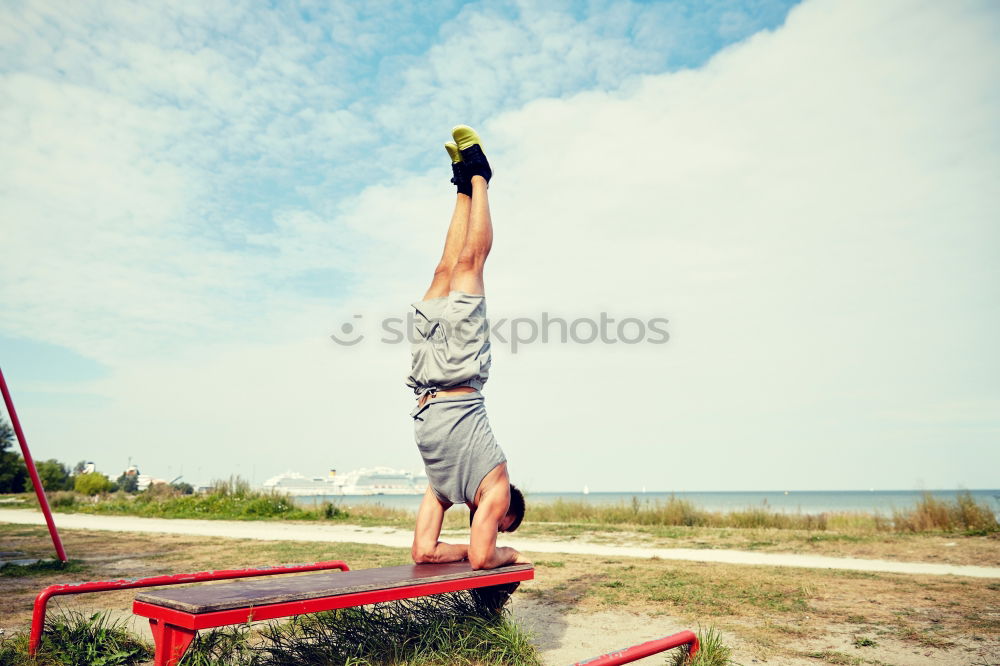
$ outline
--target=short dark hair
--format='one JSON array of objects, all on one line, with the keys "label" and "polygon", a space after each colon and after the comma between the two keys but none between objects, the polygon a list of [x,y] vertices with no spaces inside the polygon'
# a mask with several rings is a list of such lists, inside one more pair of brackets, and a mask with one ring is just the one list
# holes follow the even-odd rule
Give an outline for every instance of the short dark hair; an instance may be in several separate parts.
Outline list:
[{"label": "short dark hair", "polygon": [[514,521],[506,532],[513,532],[518,528],[522,521],[526,510],[524,497],[522,492],[514,485],[510,483],[510,503],[507,513],[514,516]]},{"label": "short dark hair", "polygon": [[[507,531],[512,532],[516,530],[522,522],[525,512],[525,502],[523,494],[516,486],[510,483],[510,501],[508,509],[505,515],[512,515],[516,518]],[[470,510],[470,526],[471,526],[477,509]]]}]

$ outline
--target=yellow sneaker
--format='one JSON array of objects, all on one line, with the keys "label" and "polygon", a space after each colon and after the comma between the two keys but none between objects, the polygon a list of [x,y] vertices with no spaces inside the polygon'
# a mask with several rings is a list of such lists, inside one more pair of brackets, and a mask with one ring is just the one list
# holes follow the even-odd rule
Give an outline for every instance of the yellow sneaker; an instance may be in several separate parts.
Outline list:
[{"label": "yellow sneaker", "polygon": [[452,131],[452,135],[459,150],[464,150],[478,143],[482,148],[482,143],[480,138],[474,129],[465,125],[456,125]]},{"label": "yellow sneaker", "polygon": [[471,127],[464,125],[458,125],[452,129],[452,135],[461,155],[464,170],[471,182],[472,177],[478,175],[483,177],[488,183],[492,175],[492,170],[483,150],[481,139]]},{"label": "yellow sneaker", "polygon": [[452,163],[457,163],[462,161],[462,157],[458,147],[455,143],[447,142],[444,146],[452,161]]},{"label": "yellow sneaker", "polygon": [[461,153],[458,147],[455,143],[447,142],[444,146],[452,161],[452,168],[453,176],[450,181],[456,186],[458,193],[471,197],[472,193],[471,178],[466,172]]}]

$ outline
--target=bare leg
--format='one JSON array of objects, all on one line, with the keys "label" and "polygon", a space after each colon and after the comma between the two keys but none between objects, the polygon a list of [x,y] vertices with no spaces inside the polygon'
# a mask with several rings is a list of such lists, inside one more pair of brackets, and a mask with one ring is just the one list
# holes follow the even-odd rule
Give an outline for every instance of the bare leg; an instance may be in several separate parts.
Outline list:
[{"label": "bare leg", "polygon": [[480,176],[473,176],[472,181],[473,191],[466,236],[457,260],[451,272],[449,289],[473,294],[484,294],[483,271],[486,259],[492,247],[493,233],[486,180]]},{"label": "bare leg", "polygon": [[463,194],[457,194],[455,206],[447,234],[444,250],[440,261],[434,272],[434,276],[431,284],[424,296],[423,300],[448,296],[453,271],[465,242],[470,218],[471,198]]},{"label": "bare leg", "polygon": [[431,487],[428,486],[419,510],[411,552],[412,558],[415,563],[451,562],[465,560],[468,556],[469,545],[443,543],[439,540],[443,521],[444,512],[451,507],[451,503],[442,503],[437,497]]}]

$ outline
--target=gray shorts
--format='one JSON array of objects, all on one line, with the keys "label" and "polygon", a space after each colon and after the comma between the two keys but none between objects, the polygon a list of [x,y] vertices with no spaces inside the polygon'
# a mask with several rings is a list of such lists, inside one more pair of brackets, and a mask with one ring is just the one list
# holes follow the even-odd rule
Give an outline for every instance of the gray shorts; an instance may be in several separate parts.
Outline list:
[{"label": "gray shorts", "polygon": [[411,348],[411,372],[405,383],[419,396],[429,390],[469,386],[478,390],[482,389],[488,379],[491,362],[489,327],[484,296],[453,290],[445,297],[426,300],[413,304],[416,339]]},{"label": "gray shorts", "polygon": [[478,391],[437,397],[427,401],[423,407],[418,406],[412,411],[415,439],[423,460],[430,485],[439,499],[454,504],[472,502],[484,477],[499,464],[506,462],[505,456],[496,441],[489,424],[482,394]]}]

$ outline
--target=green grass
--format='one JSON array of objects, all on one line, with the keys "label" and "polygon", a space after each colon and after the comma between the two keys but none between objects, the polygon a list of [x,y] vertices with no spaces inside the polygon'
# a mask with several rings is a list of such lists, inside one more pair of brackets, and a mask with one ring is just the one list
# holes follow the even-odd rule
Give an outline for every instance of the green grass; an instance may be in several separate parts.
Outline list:
[{"label": "green grass", "polygon": [[[52,507],[59,512],[188,519],[249,520],[293,520],[338,522],[365,525],[393,525],[411,527],[416,513],[382,506],[378,504],[349,508],[330,502],[319,503],[314,506],[300,506],[287,494],[252,489],[247,481],[235,477],[228,480],[216,481],[208,493],[185,495],[166,485],[153,486],[148,490],[134,495],[121,492],[90,497],[71,491],[60,491],[51,494],[49,500]],[[26,502],[20,506],[27,508],[37,508],[37,501],[33,495],[25,495]],[[450,516],[452,523],[461,516]]]},{"label": "green grass", "polygon": [[736,663],[732,661],[732,649],[723,643],[721,633],[713,627],[705,629],[699,628],[697,632],[700,649],[693,659],[689,659],[687,649],[674,651],[665,662],[668,666],[729,666]]},{"label": "green grass", "polygon": [[584,594],[597,599],[605,606],[630,606],[641,600],[659,605],[665,603],[703,617],[734,614],[752,607],[770,615],[792,613],[808,610],[809,590],[782,575],[761,571],[752,576],[742,576],[734,578],[716,576],[709,570],[702,572],[679,567],[656,571],[643,567],[636,570],[618,570],[610,568],[594,572],[589,581],[569,580],[565,589],[572,589],[586,582]]},{"label": "green grass", "polygon": [[[704,527],[721,528],[802,530],[818,532],[812,540],[836,540],[854,542],[859,540],[858,534],[846,534],[842,532],[869,533],[900,532],[964,532],[970,534],[985,534],[1000,531],[1000,525],[990,507],[974,499],[966,490],[952,500],[937,499],[927,492],[913,508],[894,511],[892,518],[876,513],[844,512],[828,512],[816,514],[786,513],[763,506],[728,512],[706,511],[687,500],[672,497],[666,500],[641,501],[634,496],[631,501],[608,505],[597,505],[582,501],[557,500],[542,504],[532,504],[529,499],[525,523],[559,523],[566,534],[575,534],[577,526],[629,525],[655,527]],[[822,534],[828,531],[841,532],[837,534]]]},{"label": "green grass", "polygon": [[46,621],[36,660],[27,657],[28,633],[20,633],[8,638],[0,635],[0,666],[41,666],[86,664],[90,666],[125,666],[145,662],[152,658],[151,646],[129,633],[125,627],[125,620],[118,621],[110,620],[107,614],[98,613],[88,616],[72,611],[64,611],[60,613],[50,613]]},{"label": "green grass", "polygon": [[561,561],[547,560],[538,560],[533,563],[536,568],[540,567],[561,568],[565,567],[565,562]]},{"label": "green grass", "polygon": [[66,562],[55,560],[42,560],[28,565],[6,564],[0,567],[0,576],[11,577],[29,577],[42,576],[57,573],[74,573],[83,571],[87,568],[78,560],[71,559]]},{"label": "green grass", "polygon": [[934,497],[929,493],[925,493],[916,507],[910,510],[894,512],[893,522],[897,530],[915,532],[941,531],[950,532],[963,531],[970,534],[981,535],[998,531],[998,522],[995,514],[987,505],[976,502],[968,491],[959,493],[954,501],[941,500]]}]

